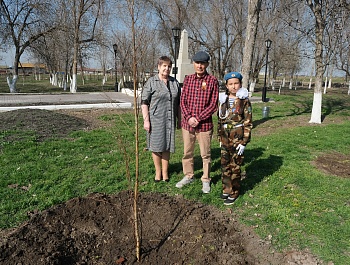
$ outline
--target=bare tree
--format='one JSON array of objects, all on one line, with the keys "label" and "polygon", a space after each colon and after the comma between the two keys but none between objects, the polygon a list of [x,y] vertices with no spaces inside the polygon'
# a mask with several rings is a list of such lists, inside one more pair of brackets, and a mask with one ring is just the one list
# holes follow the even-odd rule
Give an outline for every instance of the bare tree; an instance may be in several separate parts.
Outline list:
[{"label": "bare tree", "polygon": [[[152,56],[151,49],[152,51],[154,42],[149,41],[154,37],[154,31],[150,31],[151,26],[150,19],[150,15],[145,4],[142,0],[125,0],[117,2],[117,9],[127,15],[120,19],[119,24],[124,23],[124,25],[120,25],[126,30],[121,35],[122,30],[121,29],[117,37],[118,53],[121,59],[125,59],[125,62],[130,62],[132,76],[134,95],[135,138],[135,168],[134,193],[133,214],[136,256],[138,261],[140,261],[141,241],[141,229],[139,224],[138,203],[139,179],[139,122],[138,124],[139,117],[138,94],[140,76],[140,67],[151,69],[155,66],[154,62],[149,60]],[[128,35],[127,32],[131,32]]]},{"label": "bare tree", "polygon": [[334,38],[337,49],[336,50],[337,53],[335,63],[337,69],[345,73],[345,79],[347,82],[350,75],[350,51],[349,47],[350,43],[350,4],[346,4],[345,1],[341,1],[340,10],[334,19],[335,27],[335,38]]},{"label": "bare tree", "polygon": [[248,0],[248,12],[247,27],[245,39],[244,53],[243,57],[242,70],[241,70],[244,77],[242,86],[248,89],[248,84],[250,80],[251,76],[251,72],[255,43],[256,39],[259,20],[259,16],[261,8],[262,0]]},{"label": "bare tree", "polygon": [[322,92],[323,76],[325,72],[326,67],[333,56],[332,44],[331,39],[329,32],[331,32],[335,25],[334,23],[334,15],[338,12],[341,5],[340,1],[326,0],[323,1],[319,0],[306,0],[306,3],[310,10],[314,18],[315,42],[315,60],[316,72],[315,81],[314,96],[311,116],[310,123],[322,123],[321,117],[322,99]]},{"label": "bare tree", "polygon": [[104,0],[69,0],[71,4],[71,7],[73,19],[73,31],[74,37],[73,50],[72,79],[70,87],[70,93],[76,93],[77,89],[77,71],[79,56],[81,53],[81,45],[91,42],[95,40],[95,32],[98,20],[100,15],[102,5]]},{"label": "bare tree", "polygon": [[13,73],[12,80],[9,76],[7,80],[9,87],[11,93],[19,92],[16,85],[18,79],[20,58],[26,49],[34,42],[57,28],[57,23],[52,20],[41,18],[49,18],[54,13],[51,1],[43,0],[30,1],[22,0],[2,0],[0,3],[2,22],[2,42],[11,44],[15,49],[15,57],[13,63]]}]

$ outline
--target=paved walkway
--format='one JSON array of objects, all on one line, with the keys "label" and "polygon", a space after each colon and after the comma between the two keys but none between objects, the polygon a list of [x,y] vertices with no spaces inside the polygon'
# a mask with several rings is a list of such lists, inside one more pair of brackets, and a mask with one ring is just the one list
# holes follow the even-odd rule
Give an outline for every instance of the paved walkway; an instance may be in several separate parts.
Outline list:
[{"label": "paved walkway", "polygon": [[[19,109],[46,109],[50,110],[65,109],[77,109],[100,108],[133,108],[134,104],[134,99],[133,94],[121,92],[96,92],[92,93],[68,93],[46,94],[24,94],[20,93],[12,94],[8,93],[4,94],[0,94],[0,112],[9,111]],[[254,96],[250,98],[251,102],[261,102],[261,98]]]},{"label": "paved walkway", "polygon": [[46,94],[20,94],[22,93],[14,94],[0,94],[0,112],[21,109],[26,109],[30,108],[55,110],[56,109],[75,109],[98,108],[133,108],[134,104],[134,97],[126,95],[125,93],[119,92],[95,92],[93,93],[68,93]]}]

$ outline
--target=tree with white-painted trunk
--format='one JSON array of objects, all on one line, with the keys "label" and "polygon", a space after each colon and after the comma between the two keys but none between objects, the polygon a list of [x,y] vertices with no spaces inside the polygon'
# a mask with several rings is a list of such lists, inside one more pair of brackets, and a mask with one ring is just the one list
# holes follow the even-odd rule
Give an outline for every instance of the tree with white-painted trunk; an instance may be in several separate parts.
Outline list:
[{"label": "tree with white-painted trunk", "polygon": [[[248,16],[247,23],[244,49],[242,67],[241,71],[243,76],[244,76],[242,86],[248,89],[248,86],[251,76],[250,76],[254,50],[257,33],[259,18],[261,7],[262,0],[248,0]],[[254,92],[254,87],[252,87],[248,90],[252,93]]]},{"label": "tree with white-painted trunk", "polygon": [[19,70],[20,59],[26,49],[28,49],[32,43],[49,33],[57,28],[57,24],[54,19],[49,20],[45,19],[51,16],[54,12],[51,1],[45,0],[30,1],[24,0],[0,0],[0,10],[2,22],[0,25],[0,29],[1,33],[0,38],[2,42],[11,45],[15,51],[14,55],[12,77],[8,76],[7,79],[7,83],[11,93],[15,93],[20,92],[16,85],[17,85]]},{"label": "tree with white-painted trunk", "polygon": [[70,93],[77,93],[77,73],[78,63],[81,46],[81,44],[91,42],[95,40],[95,31],[97,27],[98,20],[101,14],[101,9],[104,2],[103,0],[70,0],[72,7],[73,18],[74,22],[73,31],[74,36],[73,49],[72,78],[71,76]]},{"label": "tree with white-painted trunk", "polygon": [[[334,58],[334,54],[336,50],[337,37],[337,21],[339,17],[345,15],[340,11],[343,9],[339,0],[305,0],[304,3],[308,8],[304,9],[299,8],[301,3],[293,0],[285,0],[283,3],[286,8],[283,9],[287,19],[287,25],[300,33],[300,40],[305,39],[309,45],[308,50],[309,52],[311,47],[314,52],[311,56],[315,61],[315,80],[314,95],[310,123],[322,123],[322,97],[323,79],[326,67]],[[294,12],[304,12],[300,18],[301,19],[295,19]]]},{"label": "tree with white-painted trunk", "polygon": [[316,71],[315,82],[314,95],[311,116],[310,123],[321,123],[321,119],[322,95],[322,84],[323,76],[325,71],[325,67],[323,63],[323,42],[325,26],[325,21],[324,16],[322,13],[322,1],[316,0],[314,1],[310,0],[306,0],[306,3],[309,7],[311,11],[314,16],[315,36],[315,63]]}]

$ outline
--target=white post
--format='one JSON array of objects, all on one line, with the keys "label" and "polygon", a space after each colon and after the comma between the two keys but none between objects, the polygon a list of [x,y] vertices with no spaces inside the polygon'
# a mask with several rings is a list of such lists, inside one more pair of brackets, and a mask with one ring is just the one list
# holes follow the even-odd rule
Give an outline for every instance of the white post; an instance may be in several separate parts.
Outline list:
[{"label": "white post", "polygon": [[328,88],[331,88],[332,82],[332,78],[330,76],[328,83]]}]

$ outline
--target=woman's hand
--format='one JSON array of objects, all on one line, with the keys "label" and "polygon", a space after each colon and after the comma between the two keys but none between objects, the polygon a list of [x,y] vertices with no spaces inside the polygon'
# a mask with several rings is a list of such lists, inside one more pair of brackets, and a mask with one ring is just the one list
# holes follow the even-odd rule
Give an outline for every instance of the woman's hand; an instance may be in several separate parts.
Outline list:
[{"label": "woman's hand", "polygon": [[144,120],[144,129],[148,132],[152,131],[151,130],[151,125],[149,120]]}]

